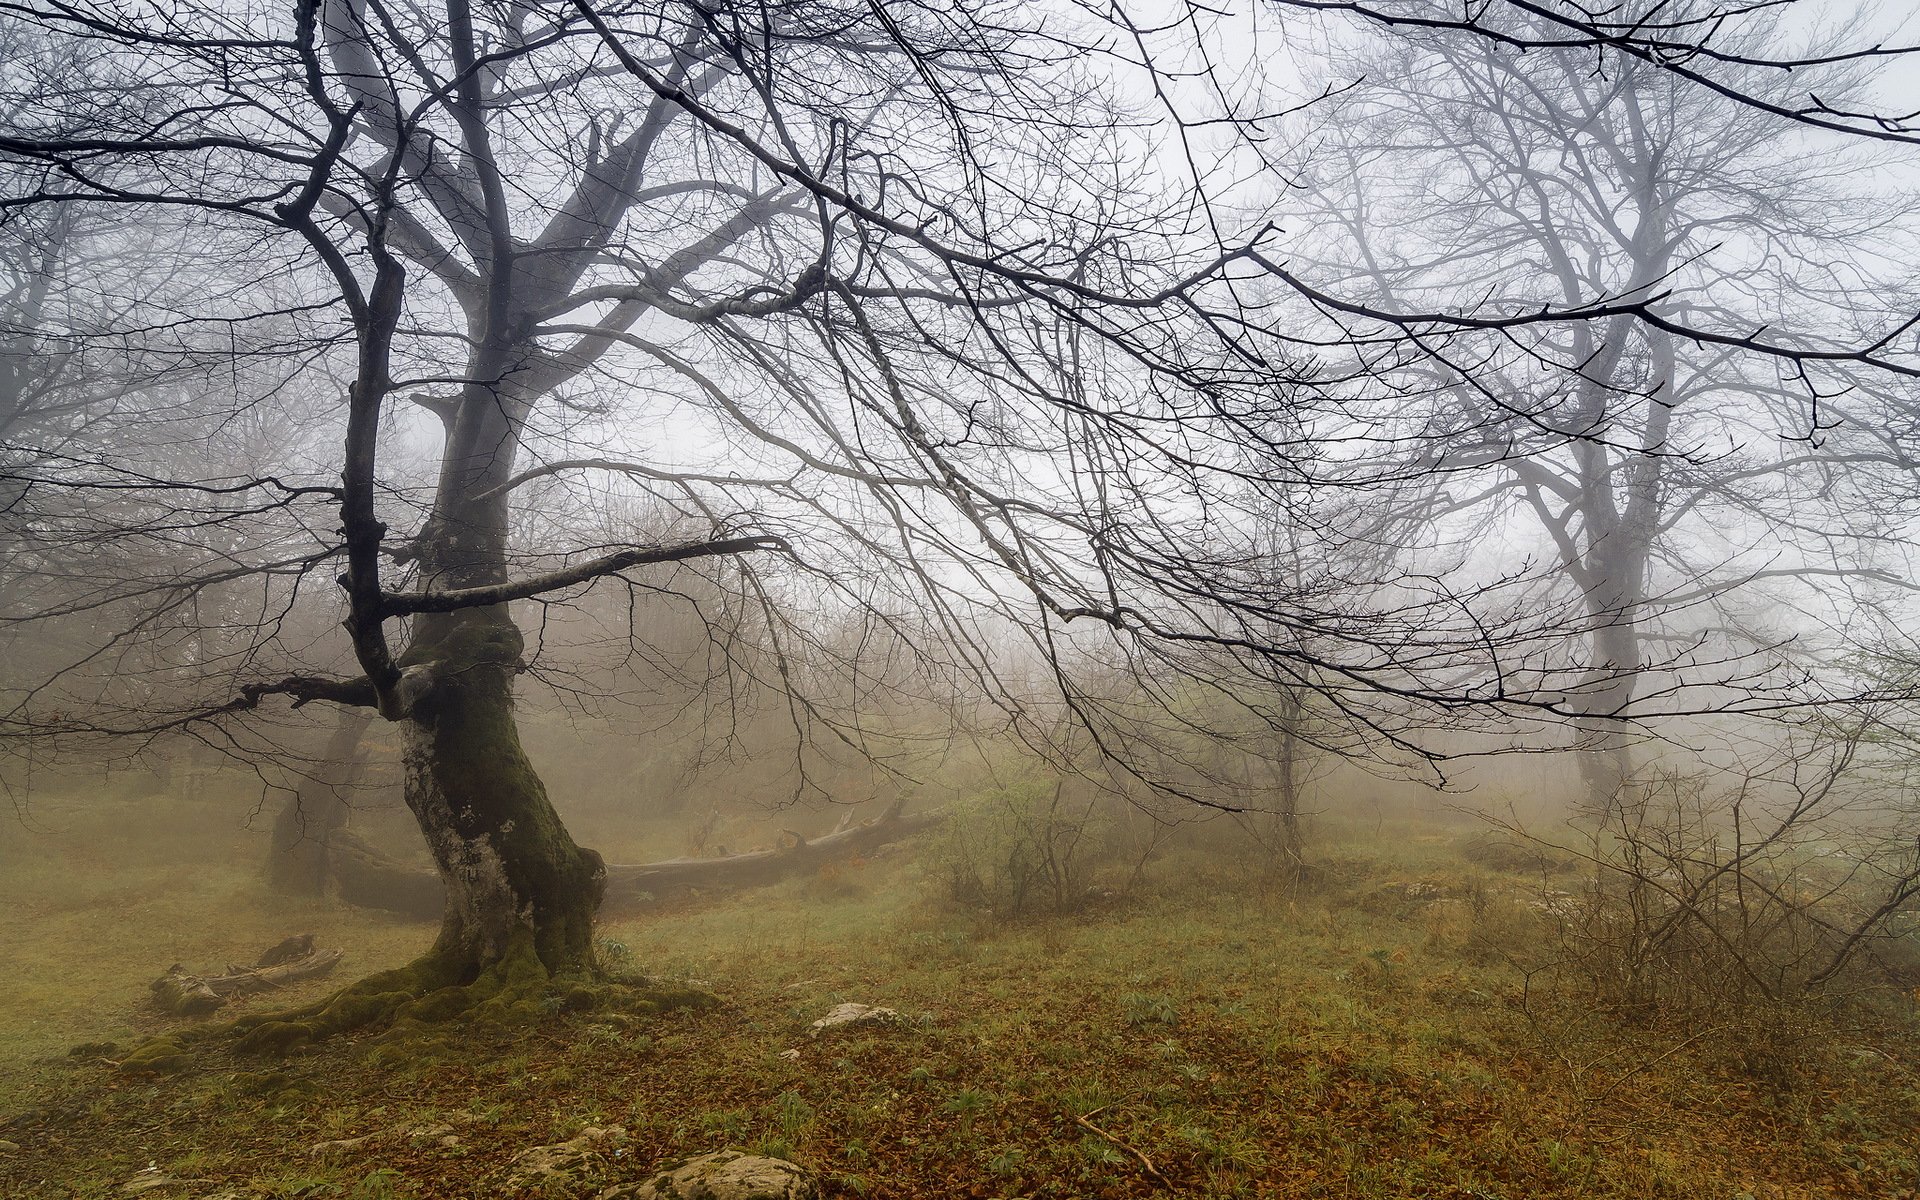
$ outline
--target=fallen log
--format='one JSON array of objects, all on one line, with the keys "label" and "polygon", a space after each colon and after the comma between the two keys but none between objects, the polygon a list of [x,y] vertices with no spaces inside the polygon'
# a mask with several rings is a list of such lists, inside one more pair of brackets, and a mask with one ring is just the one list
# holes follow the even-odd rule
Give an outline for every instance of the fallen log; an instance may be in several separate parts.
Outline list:
[{"label": "fallen log", "polygon": [[782,846],[712,858],[685,857],[635,865],[608,865],[607,870],[607,902],[635,903],[669,892],[692,888],[721,888],[763,886],[844,858],[866,854],[939,823],[945,815],[938,812],[904,815],[898,802],[879,817],[856,825],[845,821],[833,832],[811,840],[788,830],[788,842]]},{"label": "fallen log", "polygon": [[[692,889],[718,889],[763,886],[841,859],[867,854],[942,822],[943,812],[905,814],[900,800],[878,817],[854,824],[851,811],[834,832],[811,839],[790,831],[783,846],[709,858],[685,857],[640,864],[607,864],[604,910],[635,907],[667,894]],[[355,906],[375,908],[424,919],[440,917],[445,893],[436,872],[394,861],[356,835],[343,831],[332,838],[333,867],[340,899]]]},{"label": "fallen log", "polygon": [[436,872],[392,859],[350,830],[335,831],[327,846],[338,899],[352,906],[392,912],[422,919],[436,919],[443,915],[445,888]]},{"label": "fallen log", "polygon": [[344,957],[343,950],[315,948],[315,936],[311,933],[288,938],[263,953],[252,967],[229,964],[224,974],[202,976],[189,972],[178,963],[150,985],[157,1005],[170,1014],[181,1016],[202,1016],[219,1009],[232,997],[276,989],[298,981],[327,975]]}]

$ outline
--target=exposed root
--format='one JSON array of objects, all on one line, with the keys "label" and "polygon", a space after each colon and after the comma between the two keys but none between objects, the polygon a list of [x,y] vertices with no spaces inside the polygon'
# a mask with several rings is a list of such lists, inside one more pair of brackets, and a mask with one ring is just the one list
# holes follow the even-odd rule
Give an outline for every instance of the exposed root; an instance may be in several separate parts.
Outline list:
[{"label": "exposed root", "polygon": [[192,1063],[191,1046],[232,1038],[235,1052],[280,1057],[333,1037],[380,1029],[386,1038],[411,1038],[429,1027],[457,1021],[469,1028],[498,1029],[535,1024],[561,1013],[611,1010],[646,1015],[677,1008],[705,1008],[719,1002],[711,993],[684,986],[616,981],[594,975],[556,975],[540,960],[531,934],[515,939],[503,956],[474,975],[451,956],[433,952],[405,967],[373,975],[312,1004],[158,1036],[135,1049],[120,1064],[123,1071],[160,1073],[181,1070]]}]

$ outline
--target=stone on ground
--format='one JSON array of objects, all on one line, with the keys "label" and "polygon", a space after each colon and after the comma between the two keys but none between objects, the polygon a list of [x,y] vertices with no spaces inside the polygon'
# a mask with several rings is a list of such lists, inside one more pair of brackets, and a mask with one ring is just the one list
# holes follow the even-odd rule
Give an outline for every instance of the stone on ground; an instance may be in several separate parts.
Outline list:
[{"label": "stone on ground", "polygon": [[532,1147],[517,1154],[512,1161],[508,1177],[508,1187],[523,1190],[533,1190],[550,1182],[563,1182],[577,1178],[598,1167],[626,1137],[626,1130],[617,1126],[607,1127],[589,1126],[568,1142]]},{"label": "stone on ground", "polygon": [[601,1193],[598,1200],[819,1200],[820,1188],[808,1172],[787,1160],[723,1151],[694,1158],[659,1172],[643,1181],[618,1185]]},{"label": "stone on ground", "polygon": [[893,1009],[850,1002],[837,1005],[810,1026],[810,1036],[818,1037],[823,1033],[857,1028],[898,1027],[906,1023],[900,1014]]}]

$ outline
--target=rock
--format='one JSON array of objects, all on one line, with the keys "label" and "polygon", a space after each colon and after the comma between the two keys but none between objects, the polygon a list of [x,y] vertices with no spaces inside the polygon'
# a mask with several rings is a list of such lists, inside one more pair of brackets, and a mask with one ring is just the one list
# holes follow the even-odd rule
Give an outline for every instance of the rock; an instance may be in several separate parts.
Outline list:
[{"label": "rock", "polygon": [[161,1171],[157,1166],[149,1166],[141,1171],[131,1180],[121,1187],[122,1194],[137,1195],[159,1188],[175,1185],[179,1181]]},{"label": "rock", "polygon": [[627,1135],[623,1128],[589,1126],[569,1141],[552,1145],[532,1147],[513,1157],[508,1177],[509,1191],[534,1191],[539,1185],[552,1181],[576,1180],[581,1175],[598,1168],[616,1144],[624,1141]]},{"label": "rock", "polygon": [[357,1148],[372,1140],[372,1135],[363,1135],[358,1137],[318,1142],[311,1147],[308,1152],[314,1155],[323,1155]]},{"label": "rock", "polygon": [[601,1193],[598,1200],[817,1200],[821,1193],[813,1177],[801,1167],[785,1160],[724,1151],[704,1155],[665,1169],[644,1181],[618,1185]]},{"label": "rock", "polygon": [[823,1033],[852,1028],[899,1027],[907,1023],[898,1012],[892,1009],[849,1002],[836,1005],[823,1017],[813,1022],[809,1030],[810,1036],[817,1037]]}]

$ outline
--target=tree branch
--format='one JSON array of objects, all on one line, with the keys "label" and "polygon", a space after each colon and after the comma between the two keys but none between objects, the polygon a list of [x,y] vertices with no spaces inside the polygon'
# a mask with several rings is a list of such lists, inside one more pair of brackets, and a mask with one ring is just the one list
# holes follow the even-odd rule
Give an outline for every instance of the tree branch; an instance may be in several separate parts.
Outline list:
[{"label": "tree branch", "polygon": [[791,554],[793,549],[783,537],[762,535],[664,546],[636,547],[528,578],[491,585],[416,593],[384,593],[383,598],[385,616],[399,616],[423,613],[446,613],[534,597],[643,565],[770,551]]}]

